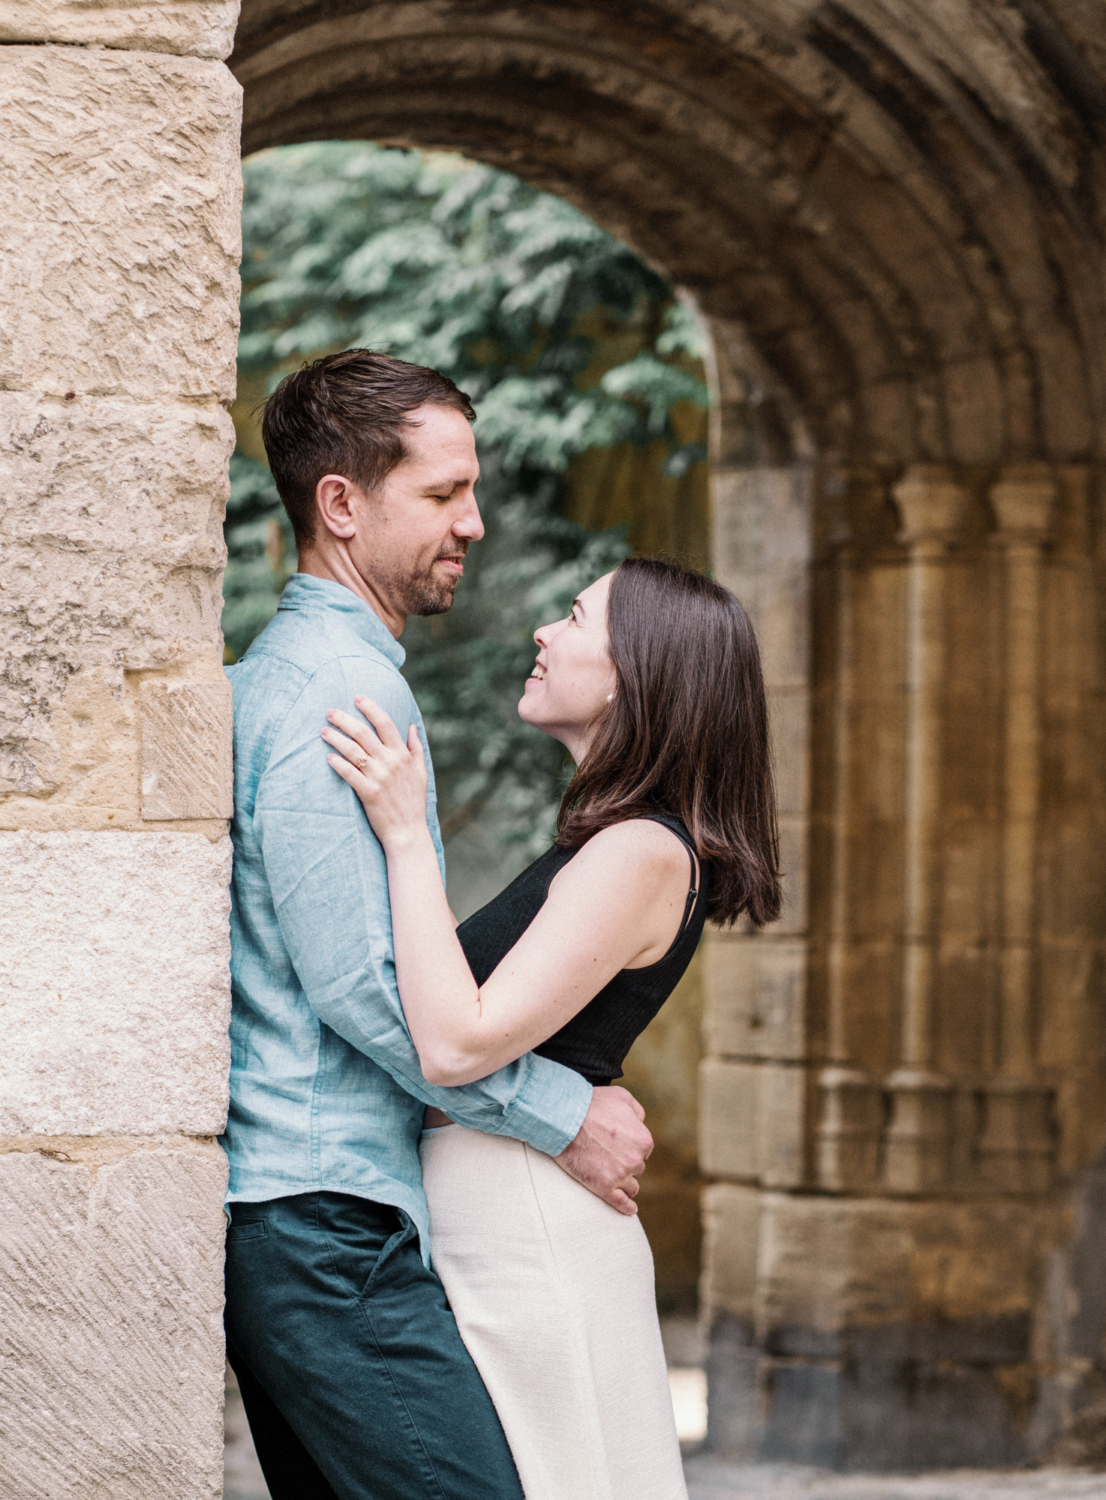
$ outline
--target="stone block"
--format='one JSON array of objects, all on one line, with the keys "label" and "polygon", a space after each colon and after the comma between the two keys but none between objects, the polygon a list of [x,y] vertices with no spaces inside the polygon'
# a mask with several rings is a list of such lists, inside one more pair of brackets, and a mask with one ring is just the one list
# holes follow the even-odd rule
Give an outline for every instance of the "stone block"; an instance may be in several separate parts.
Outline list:
[{"label": "stone block", "polygon": [[222,1493],[222,1259],[225,1159],[217,1146],[183,1145],[136,1151],[98,1169],[35,1152],[13,1152],[0,1157],[0,1492],[9,1500],[218,1500]]},{"label": "stone block", "polygon": [[4,1045],[0,1058],[0,1134],[149,1135],[172,1133],[215,1135],[223,1128],[227,1103],[229,996],[229,839],[212,842],[200,833],[21,833],[0,833],[0,863],[5,899],[0,912],[0,1005],[4,1020]]},{"label": "stone block", "polygon": [[706,1259],[703,1286],[704,1315],[710,1329],[710,1434],[715,1450],[748,1460],[803,1462],[858,1470],[1015,1463],[1029,1456],[1040,1400],[1032,1377],[1034,1302],[1058,1227],[1052,1209],[1023,1203],[907,1202],[766,1192],[720,1183],[705,1194]]},{"label": "stone block", "polygon": [[[763,1462],[785,1462],[852,1470],[897,1471],[930,1468],[970,1468],[1012,1465],[1026,1458],[1024,1412],[1011,1397],[1019,1383],[1017,1367],[988,1367],[984,1358],[961,1358],[955,1351],[964,1331],[953,1326],[938,1338],[933,1352],[913,1347],[907,1330],[874,1330],[858,1343],[845,1340],[838,1360],[763,1358],[758,1373],[764,1413],[752,1455]],[[738,1380],[736,1391],[719,1391],[715,1400],[729,1408],[742,1403],[745,1382]]]},{"label": "stone block", "polygon": [[844,1375],[838,1363],[830,1364],[764,1361],[761,1371],[761,1386],[767,1393],[767,1414],[755,1448],[755,1457],[770,1462],[782,1461],[826,1468],[844,1468],[850,1456],[844,1431]]},{"label": "stone block", "polygon": [[805,815],[809,805],[808,787],[810,750],[810,702],[809,693],[805,685],[799,688],[781,688],[769,692],[772,751],[779,813],[786,815]]},{"label": "stone block", "polygon": [[240,232],[240,88],[224,65],[195,58],[73,47],[11,46],[0,48],[0,114],[5,142],[0,189],[5,208],[0,231],[0,305],[0,389],[97,396],[129,394],[143,401],[171,396],[234,398]]},{"label": "stone block", "polygon": [[745,1320],[724,1316],[712,1323],[707,1360],[708,1394],[708,1429],[706,1446],[711,1453],[746,1462],[754,1461],[757,1455],[763,1420],[763,1398],[760,1374],[762,1357],[750,1327]]},{"label": "stone block", "polygon": [[715,1183],[706,1188],[703,1194],[704,1239],[701,1301],[704,1317],[710,1327],[721,1317],[732,1317],[751,1327],[755,1316],[757,1285],[758,1249],[763,1195],[759,1189],[727,1183]]},{"label": "stone block", "polygon": [[899,1205],[879,1200],[764,1194],[757,1296],[758,1321],[762,1337],[769,1341],[783,1329],[793,1338],[802,1330],[808,1343],[812,1335],[834,1334],[851,1323],[902,1322],[909,1318],[911,1309],[913,1240],[910,1217]]},{"label": "stone block", "polygon": [[770,936],[728,937],[712,933],[703,948],[707,994],[706,1015],[706,1041],[709,1052],[735,1057],[797,1060],[803,1056],[805,1040],[805,1002],[806,948],[803,942],[779,941]]},{"label": "stone block", "polygon": [[808,1176],[806,1161],[806,1138],[808,1071],[803,1067],[766,1062],[759,1066],[758,1158],[760,1180],[767,1187],[798,1187]]},{"label": "stone block", "polygon": [[751,1181],[757,1181],[759,1171],[757,1110],[759,1105],[759,1070],[755,1064],[706,1059],[702,1064],[700,1074],[700,1164],[705,1173]]},{"label": "stone block", "polygon": [[751,614],[758,634],[766,677],[770,686],[803,686],[807,674],[810,529],[810,481],[805,467],[789,468],[751,468],[724,470],[714,477],[714,560],[716,577],[737,594]]},{"label": "stone block", "polygon": [[127,743],[137,746],[135,715],[125,702],[124,671],[160,669],[205,658],[206,671],[221,678],[221,569],[225,556],[221,525],[228,487],[227,461],[235,439],[230,417],[219,405],[139,405],[123,398],[78,398],[68,401],[0,391],[0,489],[6,498],[0,521],[0,560],[6,581],[0,608],[4,645],[0,685],[0,792],[36,797],[57,795],[120,812],[128,794],[117,785]]},{"label": "stone block", "polygon": [[232,785],[233,705],[229,681],[205,683],[143,682],[141,690],[142,817],[148,821],[182,819],[229,818],[233,811]]},{"label": "stone block", "polygon": [[[765,1193],[763,1199],[758,1271],[758,1327],[770,1342],[773,1330],[810,1330],[832,1334],[848,1328],[981,1328],[1000,1341],[990,1358],[1012,1358],[1004,1329],[1019,1326],[1033,1306],[1044,1262],[1057,1233],[1055,1210],[1047,1205],[994,1201],[919,1201]],[[971,1349],[983,1348],[977,1333],[971,1333]],[[921,1334],[912,1333],[913,1346],[922,1350]],[[954,1348],[948,1336],[939,1347],[947,1352]]]},{"label": "stone block", "polygon": [[803,569],[810,555],[811,482],[808,467],[801,465],[780,467],[762,466],[720,467],[712,477],[715,521],[714,555],[717,573],[732,588],[729,577],[788,573]]},{"label": "stone block", "polygon": [[7,0],[0,16],[0,43],[49,42],[177,54],[222,60],[231,54],[241,0],[139,0]]},{"label": "stone block", "polygon": [[788,1187],[801,1185],[805,1175],[806,1070],[798,1067],[769,1063],[736,1062],[708,1059],[703,1063],[700,1076],[700,1159],[703,1170],[711,1175],[762,1182],[766,1186]]},{"label": "stone block", "polygon": [[800,934],[807,927],[808,905],[807,898],[808,886],[807,855],[809,822],[806,816],[782,812],[779,818],[780,868],[782,873],[783,901],[780,919],[773,927],[773,932],[780,935]]}]

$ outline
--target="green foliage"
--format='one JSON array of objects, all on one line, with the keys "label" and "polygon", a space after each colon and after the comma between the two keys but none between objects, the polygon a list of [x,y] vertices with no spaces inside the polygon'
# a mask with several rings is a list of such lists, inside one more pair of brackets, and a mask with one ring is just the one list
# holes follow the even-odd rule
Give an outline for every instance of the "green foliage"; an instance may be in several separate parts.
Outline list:
[{"label": "green foliage", "polygon": [[230,461],[231,490],[224,529],[228,558],[224,579],[223,633],[229,655],[237,660],[274,614],[287,575],[283,566],[284,555],[294,548],[292,531],[267,467],[236,450]]},{"label": "green foliage", "polygon": [[[445,833],[490,807],[503,836],[540,844],[552,827],[564,753],[516,719],[515,706],[532,663],[534,626],[562,614],[575,593],[628,552],[622,532],[589,533],[560,515],[561,477],[576,456],[591,448],[669,440],[669,472],[677,473],[701,456],[675,444],[668,413],[678,400],[705,405],[699,327],[663,281],[622,245],[561,199],[537,192],[511,175],[451,158],[349,143],[325,143],[268,151],[245,163],[243,292],[239,366],[243,374],[270,380],[318,353],[359,344],[438,368],[454,378],[476,403],[486,540],[473,549],[454,608],[448,615],[408,623],[406,675],[425,714],[437,771]],[[233,460],[224,627],[229,649],[239,655],[271,615],[284,582],[279,555],[292,539],[265,466],[239,453]]]}]

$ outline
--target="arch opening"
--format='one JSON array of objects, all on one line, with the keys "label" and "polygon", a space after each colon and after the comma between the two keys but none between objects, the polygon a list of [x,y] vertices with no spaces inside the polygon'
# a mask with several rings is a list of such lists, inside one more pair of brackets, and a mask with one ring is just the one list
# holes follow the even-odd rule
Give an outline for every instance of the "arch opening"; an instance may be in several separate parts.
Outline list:
[{"label": "arch opening", "polygon": [[[452,908],[463,921],[549,845],[565,777],[564,751],[519,722],[515,705],[533,660],[532,629],[565,613],[572,595],[631,551],[708,565],[710,548],[706,458],[708,396],[703,331],[693,313],[649,267],[569,205],[532,189],[515,177],[456,156],[380,149],[370,143],[334,141],[265,151],[244,162],[243,285],[238,398],[232,410],[239,438],[231,470],[223,624],[227,662],[239,657],[272,615],[294,564],[294,538],[263,459],[258,403],[282,375],[326,351],[357,343],[434,365],[455,379],[476,403],[484,538],[471,554],[463,586],[447,615],[409,620],[402,635],[407,678],[423,710],[432,751]],[[640,1206],[654,1245],[659,1305],[665,1312],[694,1315],[701,1244],[696,1138],[701,982],[697,966],[627,1062],[627,1082],[649,1110],[656,1148]]]}]

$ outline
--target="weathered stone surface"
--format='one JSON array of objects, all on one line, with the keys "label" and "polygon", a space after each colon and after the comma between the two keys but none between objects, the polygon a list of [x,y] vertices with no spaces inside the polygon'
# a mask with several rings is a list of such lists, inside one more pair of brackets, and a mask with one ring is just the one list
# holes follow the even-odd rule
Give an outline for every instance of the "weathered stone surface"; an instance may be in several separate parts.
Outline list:
[{"label": "weathered stone surface", "polygon": [[[1037,1377],[1076,1392],[1097,1352],[1043,1349],[1041,1306],[1090,1295],[1081,1277],[1041,1268],[1055,1204],[1026,1200],[981,1204],[977,1097],[1010,1062],[1001,1049],[1021,1031],[1017,1086],[1055,1088],[1059,1170],[1072,1174],[1098,1153],[1103,1138],[1101,944],[1104,874],[1100,473],[1106,412],[1106,310],[1101,277],[1105,187],[1098,134],[1106,81],[1101,19],[1092,1],[805,4],[469,4],[454,0],[321,8],[314,0],[247,0],[234,63],[248,89],[248,148],[336,134],[459,147],[566,191],[693,293],[716,328],[744,329],[719,389],[750,418],[720,434],[714,569],[748,598],[761,630],[776,709],[789,906],[776,933],[812,944],[803,1062],[717,1061],[707,1070],[707,1161],[793,1190],[760,1206],[754,1295],[731,1297],[729,1351],[750,1422],[768,1393],[769,1452],[834,1462],[882,1454],[900,1421],[914,1460],[1016,1453],[1047,1404],[1025,1405]],[[142,400],[222,396],[232,355],[229,214],[233,98],[210,64],[47,47],[5,49],[11,114],[0,386],[49,394],[115,392]],[[108,620],[100,601],[127,560],[122,546],[72,585],[96,610],[30,643],[71,685],[63,703],[49,676],[15,675],[21,759],[5,813],[25,819],[46,806],[138,809],[137,728],[142,673],[215,683],[213,639],[174,620],[162,639]],[[960,1198],[901,1204],[801,1196],[794,1164],[814,1155],[804,1081],[829,1062],[881,1081],[906,1062],[954,1079],[950,1176],[929,1185]],[[988,483],[1047,461],[1057,489],[1034,607],[995,547]],[[915,465],[939,466],[958,494],[934,590],[906,562],[887,491]],[[1032,915],[1011,944],[1013,846],[1011,813],[1032,780],[1040,795],[1030,818],[1036,872],[1017,897]],[[1048,666],[1016,724],[1002,704],[1019,659],[1017,620]],[[811,496],[809,461],[865,477],[863,504]],[[747,1285],[753,1214],[737,1215],[711,1250],[733,1232],[734,1284]],[[72,561],[45,524],[28,537],[47,575]],[[1020,1023],[999,971],[1022,962]],[[819,593],[809,593],[809,536],[819,537]],[[923,516],[918,544],[945,544]],[[21,574],[15,627],[31,609]],[[908,984],[904,948],[920,961]]]},{"label": "weathered stone surface", "polygon": [[728,1183],[714,1183],[703,1193],[704,1235],[704,1258],[701,1288],[703,1308],[712,1323],[725,1316],[741,1320],[751,1329],[755,1320],[758,1282],[759,1242],[764,1195],[759,1189]]},{"label": "weathered stone surface", "polygon": [[225,59],[231,51],[241,0],[131,0],[7,0],[0,17],[0,42],[56,42],[188,55],[211,59]]},{"label": "weathered stone surface", "polygon": [[[799,1196],[717,1185],[705,1197],[708,1251],[703,1286],[711,1334],[711,1431],[717,1447],[749,1457],[855,1468],[907,1468],[939,1462],[947,1465],[1016,1462],[1032,1451],[1038,1409],[1055,1395],[1030,1372],[1032,1313],[1059,1225],[1050,1209],[1027,1203],[893,1203],[886,1200]],[[1075,1362],[1052,1364],[1053,1379],[1073,1379]]]},{"label": "weathered stone surface", "polygon": [[806,1056],[805,993],[807,955],[805,943],[775,940],[771,934],[758,937],[725,936],[711,932],[704,948],[705,976],[707,995],[705,1034],[709,1052],[729,1057],[798,1060]]},{"label": "weathered stone surface", "polygon": [[992,1467],[969,1473],[878,1476],[851,1475],[847,1478],[830,1472],[797,1471],[790,1465],[770,1466],[759,1464],[751,1470],[743,1457],[722,1458],[708,1449],[687,1459],[683,1465],[690,1500],[733,1500],[752,1493],[760,1500],[854,1500],[965,1500],[1101,1500],[1101,1448],[1090,1461],[1098,1471],[1074,1468],[1085,1459],[1062,1456],[1049,1460],[1054,1467],[1039,1468],[1028,1472]]},{"label": "weathered stone surface", "polygon": [[0,231],[0,306],[0,388],[86,396],[130,394],[143,401],[166,396],[233,398],[240,242],[238,138],[239,88],[223,65],[198,59],[68,47],[8,46],[0,49],[0,112],[5,140],[0,187],[5,210]]},{"label": "weathered stone surface", "polygon": [[803,934],[808,926],[808,889],[809,867],[808,861],[809,819],[806,815],[781,813],[779,819],[780,869],[782,874],[783,902],[780,918],[772,930],[779,936]]},{"label": "weathered stone surface", "polygon": [[702,1231],[699,1199],[702,1182],[698,1170],[698,1101],[697,1074],[702,1052],[703,980],[701,947],[671,997],[628,1054],[621,1083],[642,1103],[655,1139],[655,1148],[643,1177],[637,1203],[642,1223],[653,1251],[658,1301],[666,1310],[694,1307],[701,1264]]},{"label": "weathered stone surface", "polygon": [[224,1124],[227,1094],[229,995],[229,839],[214,844],[200,833],[0,833],[0,858],[5,898],[0,914],[0,1008],[5,1043],[0,1051],[0,1134],[217,1134]]},{"label": "weathered stone surface", "polygon": [[0,564],[5,578],[0,610],[5,645],[0,690],[0,793],[17,795],[0,808],[0,821],[18,814],[11,801],[52,796],[72,807],[97,808],[102,821],[138,817],[137,718],[125,674],[184,665],[191,675],[221,680],[220,573],[225,554],[221,528],[234,426],[218,405],[141,405],[115,398],[59,400],[0,391],[0,484],[5,501],[0,522]]},{"label": "weathered stone surface", "polygon": [[1028,1313],[1034,1304],[1041,1269],[1061,1225],[1053,1209],[1029,1202],[909,1202],[877,1198],[818,1197],[762,1194],[756,1293],[757,1318],[763,1329],[804,1329],[830,1333],[849,1326],[967,1322],[974,1317],[994,1323]]},{"label": "weathered stone surface", "polygon": [[772,1187],[800,1186],[805,1176],[805,1150],[807,1077],[804,1068],[768,1062],[741,1062],[707,1058],[702,1065],[700,1075],[700,1158],[705,1173],[752,1181]]},{"label": "weathered stone surface", "polygon": [[742,599],[755,622],[763,658],[766,680],[772,689],[791,685],[806,688],[809,626],[807,569],[810,555],[811,475],[805,466],[776,469],[752,467],[725,469],[714,477],[714,565],[717,576]]},{"label": "weathered stone surface", "polygon": [[225,1159],[217,1146],[181,1145],[134,1151],[99,1170],[26,1151],[0,1156],[0,1491],[9,1500],[218,1500],[222,1493],[222,1254]]},{"label": "weathered stone surface", "polygon": [[230,684],[226,680],[207,684],[144,682],[141,688],[142,815],[146,821],[182,819],[229,818],[233,811],[232,780],[233,708]]}]

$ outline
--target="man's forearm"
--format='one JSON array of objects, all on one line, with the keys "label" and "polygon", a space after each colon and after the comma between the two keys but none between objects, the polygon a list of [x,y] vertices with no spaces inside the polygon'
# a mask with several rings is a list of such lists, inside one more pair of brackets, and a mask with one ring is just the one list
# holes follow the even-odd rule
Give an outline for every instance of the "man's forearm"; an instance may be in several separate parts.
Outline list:
[{"label": "man's forearm", "polygon": [[502,1110],[497,1121],[489,1120],[484,1089],[491,1079],[451,1089],[434,1089],[436,1099],[428,1100],[458,1123],[474,1129],[519,1140],[550,1156],[557,1157],[576,1139],[592,1102],[593,1088],[582,1076],[560,1064],[532,1053],[501,1073],[507,1073],[516,1068],[525,1070],[522,1082],[514,1097]]}]

